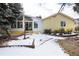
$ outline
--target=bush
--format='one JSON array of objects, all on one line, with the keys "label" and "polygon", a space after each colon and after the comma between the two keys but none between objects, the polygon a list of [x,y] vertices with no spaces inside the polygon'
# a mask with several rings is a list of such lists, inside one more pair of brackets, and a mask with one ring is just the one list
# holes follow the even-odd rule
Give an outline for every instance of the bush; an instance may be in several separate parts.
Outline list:
[{"label": "bush", "polygon": [[72,30],[73,29],[68,29],[64,32],[67,34],[71,34]]},{"label": "bush", "polygon": [[55,30],[52,32],[56,33],[60,33],[60,30]]},{"label": "bush", "polygon": [[69,28],[66,32],[64,28],[60,28],[62,29],[54,30],[53,32],[55,36],[58,32],[60,36],[61,35],[64,33],[65,34],[71,34],[72,30],[70,29],[69,31]]},{"label": "bush", "polygon": [[65,32],[65,31],[62,27],[61,29],[55,30],[53,32],[55,36],[58,32],[60,36],[61,35],[63,35],[61,34]]},{"label": "bush", "polygon": [[52,33],[51,29],[45,29],[44,32],[44,34],[51,34]]}]

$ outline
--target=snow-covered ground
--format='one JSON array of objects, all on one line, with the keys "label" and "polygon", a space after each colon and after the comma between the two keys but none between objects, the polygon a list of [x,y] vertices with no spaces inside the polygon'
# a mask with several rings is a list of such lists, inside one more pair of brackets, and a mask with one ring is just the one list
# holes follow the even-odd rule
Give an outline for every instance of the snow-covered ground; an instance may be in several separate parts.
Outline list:
[{"label": "snow-covered ground", "polygon": [[[29,48],[28,47],[7,47],[7,48],[0,48],[0,55],[3,55],[4,56],[4,55],[7,55],[10,56],[11,55],[11,56],[18,56],[18,55],[21,55],[21,56],[68,56],[68,54],[64,53],[64,51],[62,50],[62,48],[60,48],[60,46],[55,42],[56,41],[56,39],[64,39],[60,37],[50,36],[49,35],[45,35],[45,34],[32,34],[32,35],[26,35],[26,37],[29,37],[29,38],[27,38],[29,40],[27,41],[28,43],[26,43],[26,40],[22,40],[23,39],[23,36],[18,37],[18,39],[21,39],[18,41],[17,39],[16,41],[11,41],[11,42],[8,42],[9,45],[18,45],[18,44],[21,44],[22,45],[22,44],[30,44],[33,41],[33,38],[35,40],[35,49]],[[42,45],[39,44],[43,43]],[[51,40],[49,40],[50,38]],[[49,41],[47,41],[48,39]],[[47,42],[45,42],[46,40]],[[45,43],[43,43],[44,41]]]},{"label": "snow-covered ground", "polygon": [[35,46],[37,47],[38,46],[44,42],[50,39],[55,40],[59,39],[63,39],[64,38],[52,36],[43,34],[28,34],[27,36],[26,34],[26,39],[24,39],[24,36],[16,37],[20,40],[13,40],[9,42],[8,41],[8,45],[32,45],[33,40],[35,40]]}]

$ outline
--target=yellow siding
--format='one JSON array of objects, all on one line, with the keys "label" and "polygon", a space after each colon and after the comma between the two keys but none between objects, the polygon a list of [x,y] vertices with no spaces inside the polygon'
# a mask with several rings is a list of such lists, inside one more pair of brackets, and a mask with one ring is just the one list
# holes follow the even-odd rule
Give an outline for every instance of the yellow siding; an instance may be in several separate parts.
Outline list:
[{"label": "yellow siding", "polygon": [[43,28],[46,29],[51,29],[51,24],[52,26],[51,22],[52,22],[51,18],[44,20],[43,23]]},{"label": "yellow siding", "polygon": [[66,22],[66,26],[65,27],[64,26],[65,30],[69,30],[74,28],[75,26],[75,25],[74,21],[70,18],[67,17],[60,14],[59,14],[55,17],[51,16],[51,17],[44,20],[43,23],[44,23],[43,26],[44,24],[44,29],[50,29],[51,27],[52,31],[55,30],[61,29],[60,21],[61,23],[61,21],[65,21]]}]

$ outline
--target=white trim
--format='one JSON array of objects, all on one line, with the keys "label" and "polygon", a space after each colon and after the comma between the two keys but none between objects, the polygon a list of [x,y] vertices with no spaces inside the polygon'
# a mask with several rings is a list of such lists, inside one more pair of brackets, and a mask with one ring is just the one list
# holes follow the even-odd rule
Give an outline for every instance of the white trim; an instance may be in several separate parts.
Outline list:
[{"label": "white trim", "polygon": [[25,20],[24,22],[25,19],[23,15],[23,22],[22,20],[23,24],[23,31],[25,28]]}]

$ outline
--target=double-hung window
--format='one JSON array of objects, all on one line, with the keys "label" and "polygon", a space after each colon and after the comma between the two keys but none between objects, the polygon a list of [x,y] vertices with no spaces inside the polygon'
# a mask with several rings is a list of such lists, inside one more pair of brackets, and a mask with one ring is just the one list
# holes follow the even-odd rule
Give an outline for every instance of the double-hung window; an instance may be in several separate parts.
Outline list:
[{"label": "double-hung window", "polygon": [[60,25],[61,23],[61,27],[65,27],[66,26],[66,22],[65,21],[61,21]]}]

